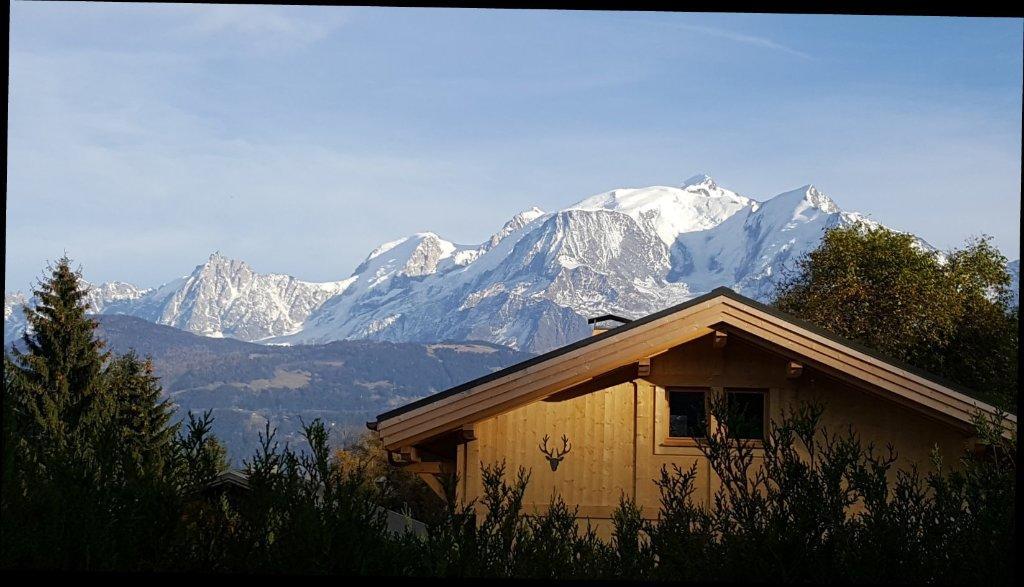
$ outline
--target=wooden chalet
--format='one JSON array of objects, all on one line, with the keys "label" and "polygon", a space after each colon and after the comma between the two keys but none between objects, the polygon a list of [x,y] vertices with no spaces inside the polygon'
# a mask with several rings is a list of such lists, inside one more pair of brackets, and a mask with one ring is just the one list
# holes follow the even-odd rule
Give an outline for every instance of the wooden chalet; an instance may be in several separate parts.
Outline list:
[{"label": "wooden chalet", "polygon": [[[736,435],[756,441],[764,435],[769,419],[780,419],[785,407],[801,400],[819,400],[826,408],[823,424],[834,432],[851,425],[865,442],[892,443],[900,453],[900,467],[915,462],[926,468],[934,445],[951,461],[975,441],[971,419],[976,412],[997,413],[993,407],[974,398],[969,391],[822,330],[722,287],[698,298],[633,321],[607,315],[593,321],[622,323],[607,330],[595,324],[594,336],[379,415],[368,427],[377,431],[393,463],[410,468],[441,494],[440,474],[457,473],[457,499],[466,503],[481,494],[481,465],[505,461],[510,472],[522,465],[533,472],[524,502],[526,511],[542,512],[556,491],[586,519],[607,521],[622,495],[633,497],[649,517],[657,514],[659,493],[654,481],[663,465],[698,466],[696,499],[710,500],[717,485],[696,443],[716,422],[706,414],[708,397],[718,394],[763,416]],[[1016,428],[1016,416],[1005,418],[1006,435]]]}]

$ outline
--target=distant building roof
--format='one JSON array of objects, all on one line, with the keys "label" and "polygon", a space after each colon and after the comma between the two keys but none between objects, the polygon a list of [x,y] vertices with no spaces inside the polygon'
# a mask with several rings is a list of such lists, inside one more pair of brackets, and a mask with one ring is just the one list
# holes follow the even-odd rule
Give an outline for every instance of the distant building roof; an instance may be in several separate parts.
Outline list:
[{"label": "distant building roof", "polygon": [[[251,489],[248,476],[244,471],[230,469],[219,474],[199,491],[203,493],[211,492],[219,489],[226,490],[241,490],[246,492]],[[392,533],[399,534],[409,531],[420,537],[425,537],[427,533],[427,526],[423,523],[408,516],[388,509],[378,507],[378,511],[384,510],[386,519],[386,529]]]},{"label": "distant building roof", "polygon": [[211,481],[204,486],[203,490],[206,491],[224,487],[234,487],[246,490],[250,490],[248,475],[239,470],[230,469],[219,474]]}]

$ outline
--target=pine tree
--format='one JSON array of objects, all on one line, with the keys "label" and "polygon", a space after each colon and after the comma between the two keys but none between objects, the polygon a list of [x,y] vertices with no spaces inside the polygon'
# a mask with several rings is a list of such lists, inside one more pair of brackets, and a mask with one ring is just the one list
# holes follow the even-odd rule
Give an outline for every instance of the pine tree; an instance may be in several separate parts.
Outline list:
[{"label": "pine tree", "polygon": [[176,427],[169,425],[172,415],[172,407],[168,400],[161,399],[162,393],[158,378],[154,374],[151,359],[140,360],[134,350],[112,360],[104,372],[105,381],[115,407],[112,430],[116,438],[123,474],[136,478],[147,474],[158,475],[163,474],[170,458]]},{"label": "pine tree", "polygon": [[34,292],[38,302],[34,307],[25,307],[28,328],[23,336],[24,350],[12,349],[13,359],[4,366],[10,371],[9,395],[17,425],[24,444],[30,449],[56,451],[87,451],[105,408],[104,403],[102,368],[110,353],[103,351],[104,343],[93,336],[97,323],[87,317],[86,290],[80,280],[80,272],[71,270],[71,261],[65,256],[58,260],[50,275],[42,280]]},{"label": "pine tree", "polygon": [[161,557],[160,545],[176,522],[175,467],[165,466],[173,458],[170,404],[161,400],[161,389],[149,362],[140,360],[134,353],[112,358],[95,334],[97,322],[86,316],[88,290],[66,256],[55,264],[34,293],[39,303],[33,308],[24,308],[29,327],[23,339],[24,350],[13,349],[5,359],[4,412],[3,563],[23,566],[74,569],[105,568],[130,568]]}]

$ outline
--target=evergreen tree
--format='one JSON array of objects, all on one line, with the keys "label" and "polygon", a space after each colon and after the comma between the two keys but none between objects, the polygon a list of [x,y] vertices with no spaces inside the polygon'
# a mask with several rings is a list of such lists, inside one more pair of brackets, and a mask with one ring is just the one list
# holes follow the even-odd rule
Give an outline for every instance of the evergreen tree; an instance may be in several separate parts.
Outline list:
[{"label": "evergreen tree", "polygon": [[102,370],[108,355],[103,349],[104,343],[92,336],[97,323],[87,317],[86,290],[80,283],[80,273],[71,269],[70,260],[65,256],[58,260],[50,275],[41,281],[34,293],[38,301],[35,307],[24,307],[28,327],[22,339],[26,350],[12,349],[13,360],[4,362],[9,374],[9,395],[4,399],[12,402],[12,407],[24,448],[30,451],[89,451],[99,419],[108,406],[104,406]]},{"label": "evergreen tree", "polygon": [[115,410],[112,427],[124,474],[138,478],[148,474],[161,475],[170,457],[176,427],[169,425],[172,415],[172,407],[168,400],[161,399],[162,390],[150,359],[140,360],[134,351],[113,359],[103,372]]},{"label": "evergreen tree", "polygon": [[12,349],[10,357],[5,356],[3,530],[3,561],[19,566],[58,568],[131,568],[159,557],[161,538],[175,525],[174,481],[165,474],[171,455],[170,405],[160,400],[161,391],[150,365],[131,354],[113,359],[95,335],[96,322],[87,317],[87,290],[66,256],[57,262],[36,289],[37,306],[24,309],[29,327],[23,339],[24,350]]}]

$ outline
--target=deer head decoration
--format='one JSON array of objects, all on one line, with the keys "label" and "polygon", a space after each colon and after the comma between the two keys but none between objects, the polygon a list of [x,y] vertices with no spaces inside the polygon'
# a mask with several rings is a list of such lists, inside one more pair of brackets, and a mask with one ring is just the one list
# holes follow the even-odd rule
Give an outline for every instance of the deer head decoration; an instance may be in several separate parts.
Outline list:
[{"label": "deer head decoration", "polygon": [[571,446],[566,435],[562,436],[563,446],[561,450],[553,448],[549,449],[547,445],[549,438],[548,434],[543,436],[542,442],[539,446],[540,451],[544,454],[551,467],[551,471],[556,471],[564,456],[570,452]]}]

